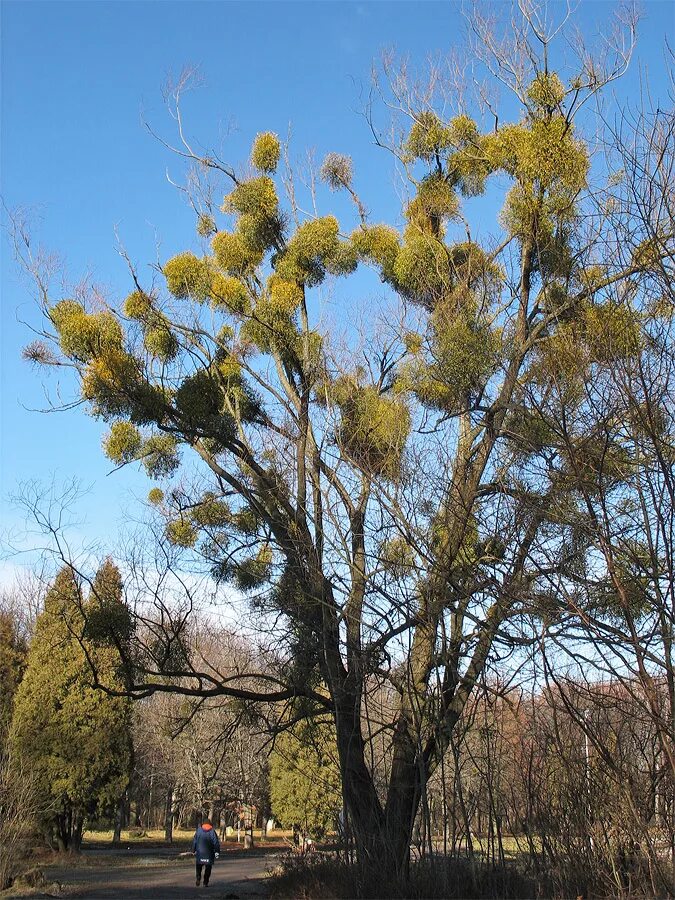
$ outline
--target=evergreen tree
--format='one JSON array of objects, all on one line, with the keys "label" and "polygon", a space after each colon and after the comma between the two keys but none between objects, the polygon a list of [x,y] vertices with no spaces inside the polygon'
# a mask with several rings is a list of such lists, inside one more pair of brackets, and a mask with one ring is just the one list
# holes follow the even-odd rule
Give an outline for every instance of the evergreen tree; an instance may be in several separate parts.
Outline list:
[{"label": "evergreen tree", "polygon": [[270,760],[270,779],[271,801],[273,814],[286,826],[297,825],[307,832],[321,835],[335,825],[337,814],[342,807],[342,800],[337,747],[334,728],[326,723],[319,723],[314,720],[306,720],[278,736]]},{"label": "evergreen tree", "polygon": [[41,826],[51,841],[61,850],[78,850],[85,821],[100,817],[109,817],[128,785],[132,760],[130,700],[112,696],[94,685],[92,664],[100,684],[110,689],[122,687],[115,665],[115,653],[104,645],[96,644],[86,636],[88,610],[99,606],[95,591],[112,603],[113,591],[118,590],[116,602],[121,604],[119,574],[109,562],[99,573],[89,602],[84,602],[81,589],[69,568],[64,568],[58,575],[45,600],[45,609],[37,620],[27,659],[26,673],[17,693],[10,735],[11,746],[23,764],[28,764],[37,779],[42,803]]},{"label": "evergreen tree", "polygon": [[27,651],[26,643],[20,632],[18,620],[10,610],[2,609],[0,613],[0,753],[4,748],[7,733],[11,720],[14,697],[22,677]]}]

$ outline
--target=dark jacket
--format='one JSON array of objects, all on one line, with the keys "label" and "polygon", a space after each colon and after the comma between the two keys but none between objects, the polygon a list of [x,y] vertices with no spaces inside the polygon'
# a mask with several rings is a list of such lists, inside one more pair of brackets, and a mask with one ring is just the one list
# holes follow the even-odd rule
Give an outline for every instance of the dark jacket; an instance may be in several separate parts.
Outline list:
[{"label": "dark jacket", "polygon": [[212,825],[206,823],[198,827],[193,839],[192,849],[195,854],[196,862],[212,865],[214,861],[215,854],[220,852],[220,845],[218,837],[215,830]]}]

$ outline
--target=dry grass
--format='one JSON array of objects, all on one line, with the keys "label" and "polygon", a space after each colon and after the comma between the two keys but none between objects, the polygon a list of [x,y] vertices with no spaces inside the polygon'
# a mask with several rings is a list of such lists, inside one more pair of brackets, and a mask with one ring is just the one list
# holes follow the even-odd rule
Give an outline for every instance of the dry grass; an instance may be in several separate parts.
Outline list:
[{"label": "dry grass", "polygon": [[[147,845],[165,844],[163,829],[144,829],[132,828],[122,830],[120,843],[127,845]],[[254,829],[253,834],[255,843],[263,846],[267,844],[278,844],[282,845],[286,842],[291,843],[292,831],[288,830],[275,829],[270,833],[263,837],[261,829]],[[83,844],[102,843],[112,843],[113,835],[113,829],[92,829],[84,831]],[[173,829],[173,844],[191,843],[194,833],[194,828],[189,829]],[[221,843],[225,843],[228,847],[243,846],[243,831],[241,837],[241,842],[237,841],[236,831],[235,834],[227,836]]]},{"label": "dry grass", "polygon": [[494,898],[528,898],[537,895],[536,885],[513,864],[498,870],[478,862],[472,867],[466,859],[442,860],[438,857],[413,863],[407,880],[398,880],[381,871],[367,871],[354,866],[348,866],[331,856],[318,854],[311,859],[288,855],[272,873],[272,900],[374,900],[385,897],[395,900],[409,899],[448,900]]},{"label": "dry grass", "polygon": [[[151,829],[149,830],[133,828],[121,831],[121,843],[164,843],[164,829]],[[106,842],[111,843],[113,838],[113,829],[97,830],[86,830],[83,837],[86,842]],[[177,843],[191,841],[194,834],[194,829],[174,829],[172,842]]]}]

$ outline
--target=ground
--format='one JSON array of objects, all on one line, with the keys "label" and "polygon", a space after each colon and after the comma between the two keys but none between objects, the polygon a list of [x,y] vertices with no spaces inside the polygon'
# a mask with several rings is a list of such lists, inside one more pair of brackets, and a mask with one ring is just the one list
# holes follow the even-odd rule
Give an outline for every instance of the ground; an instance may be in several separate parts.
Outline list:
[{"label": "ground", "polygon": [[170,846],[148,841],[129,842],[115,848],[109,842],[85,841],[81,857],[54,857],[36,861],[46,880],[46,885],[42,888],[10,891],[7,896],[15,900],[19,898],[44,898],[57,896],[87,900],[111,900],[118,897],[127,900],[184,900],[207,896],[215,900],[265,898],[270,893],[266,873],[275,863],[275,855],[282,850],[281,846],[268,845],[263,848],[245,851],[237,845],[224,846],[220,858],[216,861],[208,888],[195,886],[194,860],[187,842],[179,841]]}]

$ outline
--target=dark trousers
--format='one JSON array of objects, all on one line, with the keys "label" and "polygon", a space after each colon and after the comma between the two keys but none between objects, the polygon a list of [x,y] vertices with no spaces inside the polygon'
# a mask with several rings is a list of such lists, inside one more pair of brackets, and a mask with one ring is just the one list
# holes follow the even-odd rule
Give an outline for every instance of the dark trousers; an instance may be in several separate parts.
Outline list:
[{"label": "dark trousers", "polygon": [[196,863],[196,876],[197,880],[201,880],[202,874],[202,868],[204,868],[204,885],[208,885],[211,873],[212,868],[212,864],[204,864],[198,861]]}]

